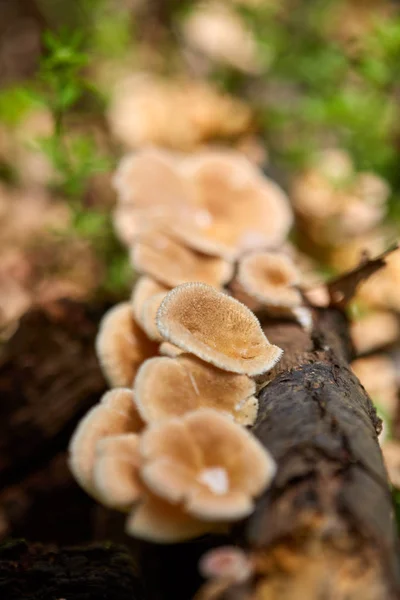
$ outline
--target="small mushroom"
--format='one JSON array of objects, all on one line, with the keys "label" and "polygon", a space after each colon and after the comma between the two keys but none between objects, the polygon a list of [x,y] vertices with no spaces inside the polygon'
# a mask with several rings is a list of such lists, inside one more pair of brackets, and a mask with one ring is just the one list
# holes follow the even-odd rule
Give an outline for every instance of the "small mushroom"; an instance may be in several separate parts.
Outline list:
[{"label": "small mushroom", "polygon": [[200,409],[175,419],[171,419],[150,425],[141,437],[140,448],[143,459],[143,465],[140,472],[142,480],[153,493],[172,504],[180,504],[183,511],[193,517],[206,522],[234,521],[248,516],[254,508],[254,498],[261,494],[270,483],[275,474],[276,468],[275,463],[268,451],[246,430],[212,409]]},{"label": "small mushroom", "polygon": [[201,407],[207,407],[215,409],[233,417],[239,423],[249,425],[254,424],[257,414],[258,403],[254,395],[256,388],[254,382],[247,376],[223,371],[202,361],[195,356],[184,354],[176,358],[158,357],[150,359],[141,366],[137,374],[134,387],[135,397],[138,409],[143,419],[149,423],[172,417],[177,417]]},{"label": "small mushroom", "polygon": [[210,524],[197,519],[185,512],[179,504],[174,504],[167,502],[158,496],[147,491],[139,504],[131,513],[127,521],[126,530],[128,534],[141,539],[159,543],[174,543],[183,541],[197,537],[210,531]]},{"label": "small mushroom", "polygon": [[143,422],[136,408],[132,390],[121,388],[107,392],[102,398],[99,404],[92,408],[79,423],[70,442],[69,449],[69,465],[74,476],[83,489],[93,496],[97,498],[98,494],[93,479],[93,472],[95,461],[95,451],[97,442],[106,437],[128,432],[138,433],[143,428]]},{"label": "small mushroom", "polygon": [[146,276],[141,276],[137,282],[132,293],[132,302],[133,312],[135,319],[140,325],[145,332],[149,339],[160,342],[162,339],[156,327],[155,318],[157,311],[168,290],[169,289],[151,278]]},{"label": "small mushroom", "polygon": [[293,221],[293,217],[289,202],[283,191],[273,182],[264,176],[243,156],[238,153],[222,151],[204,153],[186,161],[181,170],[195,183],[199,193],[198,205],[203,209],[203,218],[188,220],[184,227],[171,223],[175,235],[189,246],[201,252],[222,257],[232,260],[245,251],[280,245],[285,240]]},{"label": "small mushroom", "polygon": [[226,579],[235,582],[242,582],[247,580],[253,572],[253,566],[248,555],[240,548],[234,546],[222,546],[212,549],[205,553],[201,558],[199,564],[199,570],[201,575],[207,579]]},{"label": "small mushroom", "polygon": [[103,505],[116,510],[125,511],[130,509],[143,492],[143,486],[138,476],[138,470],[141,460],[139,450],[139,436],[133,433],[127,433],[123,435],[108,436],[97,441],[93,474],[93,480],[97,498]]},{"label": "small mushroom", "polygon": [[299,290],[294,287],[300,284],[300,272],[292,261],[287,255],[268,252],[255,252],[245,256],[240,260],[238,268],[237,279],[244,292],[256,300],[261,304],[267,307],[289,308],[288,309],[299,307],[303,301]]},{"label": "small mushroom", "polygon": [[150,341],[134,319],[131,305],[128,301],[116,305],[106,313],[101,322],[99,331],[96,340],[96,352],[105,375],[111,387],[126,386],[131,386],[138,368],[144,360],[157,354],[157,346],[154,342]]},{"label": "small mushroom", "polygon": [[235,299],[203,283],[188,283],[179,286],[169,292],[161,304],[157,316],[157,326],[164,339],[210,363],[224,370],[253,376],[261,374],[271,369],[281,357],[282,349],[270,344],[254,314],[245,306]]},{"label": "small mushroom", "polygon": [[131,257],[134,268],[139,272],[148,274],[167,287],[171,287],[191,281],[202,281],[211,285],[220,286],[226,283],[231,279],[234,265],[218,257],[211,257],[191,250],[165,234],[156,231],[152,231],[142,235],[132,249]]},{"label": "small mushroom", "polygon": [[159,283],[150,277],[146,276],[141,276],[137,281],[134,287],[131,299],[133,311],[133,314],[137,322],[140,323],[142,318],[142,312],[144,303],[153,296],[168,291],[168,288]]},{"label": "small mushroom", "polygon": [[156,316],[159,308],[167,293],[168,292],[164,292],[155,295],[150,298],[144,303],[143,307],[141,323],[143,328],[150,339],[160,342],[162,341],[162,337],[159,332],[156,325]]}]

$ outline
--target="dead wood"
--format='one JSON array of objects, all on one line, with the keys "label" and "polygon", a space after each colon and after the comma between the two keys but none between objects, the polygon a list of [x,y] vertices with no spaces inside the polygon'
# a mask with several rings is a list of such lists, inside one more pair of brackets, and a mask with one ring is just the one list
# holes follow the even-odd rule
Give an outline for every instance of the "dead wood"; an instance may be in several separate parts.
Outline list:
[{"label": "dead wood", "polygon": [[145,596],[137,575],[137,570],[130,556],[123,547],[111,545],[99,545],[76,548],[58,549],[54,547],[27,543],[23,541],[13,541],[0,545],[0,597],[5,600],[134,600],[144,600]]}]

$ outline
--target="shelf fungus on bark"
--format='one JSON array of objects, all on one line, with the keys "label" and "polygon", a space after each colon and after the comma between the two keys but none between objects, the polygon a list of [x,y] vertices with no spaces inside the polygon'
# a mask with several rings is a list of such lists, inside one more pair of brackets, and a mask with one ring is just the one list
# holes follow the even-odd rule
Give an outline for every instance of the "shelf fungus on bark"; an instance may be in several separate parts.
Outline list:
[{"label": "shelf fungus on bark", "polygon": [[103,371],[111,387],[131,386],[138,368],[143,361],[157,353],[157,344],[149,339],[134,319],[131,302],[123,302],[110,309],[102,319],[96,341],[96,351]]},{"label": "shelf fungus on bark", "polygon": [[96,498],[99,498],[93,480],[93,472],[95,461],[95,452],[97,441],[118,434],[129,432],[138,432],[142,430],[144,424],[135,405],[132,390],[125,388],[117,388],[105,393],[99,404],[95,406],[83,417],[75,431],[69,446],[69,465],[74,476],[83,489]]},{"label": "shelf fungus on bark", "polygon": [[178,241],[159,231],[150,231],[139,237],[137,242],[132,246],[131,257],[132,264],[138,272],[148,274],[165,286],[171,287],[192,281],[200,281],[218,287],[226,283],[231,279],[233,272],[233,264],[219,257],[205,255],[184,246]]},{"label": "shelf fungus on bark", "polygon": [[269,370],[277,363],[282,353],[281,349],[269,343],[256,317],[246,306],[230,296],[202,283],[189,283],[177,287],[167,294],[160,307],[157,316],[157,326],[164,339],[208,362],[224,370],[251,376],[259,375]]},{"label": "shelf fungus on bark", "polygon": [[270,484],[276,472],[275,462],[267,450],[245,429],[213,409],[200,409],[181,416],[151,424],[139,434],[132,433],[134,426],[125,426],[125,433],[118,434],[118,427],[99,429],[93,419],[84,419],[84,425],[80,425],[71,444],[71,463],[77,457],[77,439],[85,437],[90,450],[84,478],[76,467],[73,471],[79,483],[106,506],[130,513],[127,522],[127,532],[140,538],[162,543],[170,543],[192,538],[248,516],[254,510],[254,501]]},{"label": "shelf fungus on bark", "polygon": [[198,191],[198,204],[202,209],[203,219],[188,220],[186,228],[179,228],[178,224],[173,227],[175,234],[187,244],[200,251],[230,259],[236,258],[245,251],[262,248],[279,246],[285,239],[293,223],[292,211],[288,200],[281,188],[268,178],[240,153],[220,150],[201,153],[187,159],[182,166],[182,170],[188,179],[194,182]]},{"label": "shelf fungus on bark", "polygon": [[158,357],[145,361],[139,370],[135,380],[134,388],[136,401],[140,414],[145,421],[150,423],[171,417],[177,417],[201,407],[211,408],[230,416],[237,422],[243,425],[252,425],[255,421],[257,414],[258,402],[254,395],[256,390],[255,382],[247,376],[224,371],[204,362],[195,356],[187,354],[183,354],[176,358]]}]

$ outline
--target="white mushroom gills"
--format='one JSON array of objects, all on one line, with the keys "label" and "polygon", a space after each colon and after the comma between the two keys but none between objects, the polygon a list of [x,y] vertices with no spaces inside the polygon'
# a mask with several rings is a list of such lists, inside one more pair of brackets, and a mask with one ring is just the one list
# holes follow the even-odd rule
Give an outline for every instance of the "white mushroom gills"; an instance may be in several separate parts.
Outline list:
[{"label": "white mushroom gills", "polygon": [[206,486],[212,492],[217,495],[223,495],[227,493],[229,489],[229,480],[228,475],[225,469],[221,467],[210,467],[202,470],[198,477],[198,481]]}]

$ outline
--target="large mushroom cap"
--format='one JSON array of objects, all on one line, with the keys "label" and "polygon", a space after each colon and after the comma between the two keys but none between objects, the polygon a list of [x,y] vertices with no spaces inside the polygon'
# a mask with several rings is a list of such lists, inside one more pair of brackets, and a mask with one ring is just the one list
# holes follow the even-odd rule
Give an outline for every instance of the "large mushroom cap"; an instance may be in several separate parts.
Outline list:
[{"label": "large mushroom cap", "polygon": [[284,241],[293,222],[293,217],[289,202],[283,191],[273,182],[264,176],[243,156],[235,152],[222,151],[204,153],[186,161],[182,168],[186,176],[195,183],[199,194],[198,202],[203,210],[203,220],[188,220],[184,228],[170,224],[176,236],[190,246],[202,252],[220,256],[230,259],[235,258],[244,251],[266,247],[275,247]]},{"label": "large mushroom cap", "polygon": [[132,391],[124,388],[110,390],[102,397],[101,402],[90,410],[80,422],[70,442],[69,449],[69,465],[74,476],[83,489],[97,498],[98,494],[93,478],[96,445],[98,441],[109,436],[128,432],[135,433],[139,432],[143,426],[143,422],[137,411]]},{"label": "large mushroom cap", "polygon": [[150,231],[140,237],[138,241],[133,247],[132,255],[132,262],[135,269],[140,272],[148,274],[165,286],[172,287],[190,281],[203,281],[211,285],[219,286],[224,284],[232,277],[233,269],[232,264],[218,257],[211,257],[191,250],[163,233],[155,231]]},{"label": "large mushroom cap", "polygon": [[210,286],[200,283],[188,283],[177,287],[167,294],[160,307],[157,316],[157,326],[164,339],[210,363],[222,369],[251,376],[261,374],[271,369],[281,357],[282,349],[270,344],[254,314],[243,304]]},{"label": "large mushroom cap", "polygon": [[240,285],[246,294],[258,301],[265,306],[269,306],[287,308],[293,308],[301,305],[302,299],[299,290],[294,288],[300,283],[300,272],[293,262],[287,255],[283,254],[273,253],[272,252],[256,252],[246,255],[240,260],[238,269],[237,278]]},{"label": "large mushroom cap", "polygon": [[149,426],[141,438],[140,447],[144,462],[141,471],[141,477],[152,492],[174,504],[181,504],[186,512],[193,517],[212,522],[237,520],[250,514],[254,506],[253,499],[265,489],[274,477],[276,468],[275,463],[268,451],[247,430],[211,409],[200,409],[185,415],[178,419],[171,419]]},{"label": "large mushroom cap", "polygon": [[133,317],[132,308],[128,301],[117,305],[108,311],[101,321],[99,332],[96,339],[96,351],[103,370],[106,377],[112,387],[125,386],[131,386],[138,368],[143,361],[157,353],[157,346],[154,342],[150,341],[142,330],[136,323]]},{"label": "large mushroom cap", "polygon": [[257,400],[254,396],[255,390],[255,383],[247,376],[223,371],[202,361],[194,356],[184,354],[177,358],[157,357],[144,362],[136,376],[134,389],[137,406],[143,419],[148,422],[155,422],[166,418],[179,416],[202,407],[209,407],[233,416],[240,424],[253,424],[257,414]]}]

